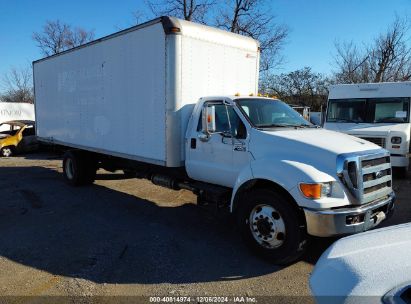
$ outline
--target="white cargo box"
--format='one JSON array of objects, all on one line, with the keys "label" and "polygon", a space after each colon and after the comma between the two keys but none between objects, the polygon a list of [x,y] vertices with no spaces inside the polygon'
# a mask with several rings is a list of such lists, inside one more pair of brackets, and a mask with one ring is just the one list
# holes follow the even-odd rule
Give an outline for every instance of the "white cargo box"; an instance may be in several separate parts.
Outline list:
[{"label": "white cargo box", "polygon": [[184,164],[184,137],[186,128],[193,106],[200,97],[217,95],[256,94],[258,88],[259,50],[257,41],[249,38],[202,25],[168,17],[162,17],[154,20],[33,63],[37,122],[37,134],[42,140],[126,158],[167,166],[180,166]]}]

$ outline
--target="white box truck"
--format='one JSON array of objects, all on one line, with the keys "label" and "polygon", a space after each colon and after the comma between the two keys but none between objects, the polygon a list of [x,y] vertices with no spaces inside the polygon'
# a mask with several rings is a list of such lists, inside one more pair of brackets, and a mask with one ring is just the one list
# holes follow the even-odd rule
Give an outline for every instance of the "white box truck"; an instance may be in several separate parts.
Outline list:
[{"label": "white box truck", "polygon": [[288,263],[298,258],[306,249],[307,235],[328,236],[361,232],[377,225],[392,213],[394,204],[389,153],[377,145],[343,134],[324,130],[313,126],[280,100],[257,97],[259,61],[259,44],[255,40],[213,28],[169,17],[157,19],[50,57],[34,62],[34,78],[38,136],[42,141],[59,144],[67,148],[63,161],[64,178],[72,185],[84,185],[93,183],[97,169],[116,170],[151,180],[154,184],[177,190],[186,189],[198,195],[198,204],[213,204],[234,214],[245,242],[258,253],[269,257],[279,264]]},{"label": "white box truck", "polygon": [[392,166],[401,168],[403,174],[406,174],[409,164],[410,140],[410,114],[411,82],[397,82],[393,83],[378,83],[346,84],[332,85],[329,89],[328,105],[324,128],[345,133],[365,139],[378,145],[388,150],[391,155]]}]

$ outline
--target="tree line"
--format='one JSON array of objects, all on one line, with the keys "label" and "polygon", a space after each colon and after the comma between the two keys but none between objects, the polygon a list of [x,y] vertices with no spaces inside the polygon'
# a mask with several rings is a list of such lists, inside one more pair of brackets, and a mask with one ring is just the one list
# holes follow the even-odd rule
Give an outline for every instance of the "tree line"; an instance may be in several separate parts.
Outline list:
[{"label": "tree line", "polygon": [[[261,58],[260,69],[260,93],[279,98],[289,103],[309,106],[314,110],[319,110],[326,100],[328,93],[327,88],[330,84],[339,83],[381,82],[388,81],[406,81],[411,79],[411,48],[408,42],[410,22],[406,19],[396,16],[390,25],[367,45],[355,43],[351,41],[335,42],[333,71],[328,75],[314,72],[309,66],[287,73],[278,73],[284,62],[283,50],[291,32],[287,25],[278,23],[274,12],[267,8],[268,1],[264,0],[228,0],[224,1],[204,0],[146,0],[146,4],[152,16],[140,11],[132,13],[137,24],[154,17],[167,15],[216,27],[235,33],[251,37],[260,41]],[[32,38],[44,56],[49,56],[94,40],[94,31],[72,26],[59,20],[46,22],[41,30],[32,34]],[[3,77],[2,82],[5,93],[0,96],[3,101],[26,102],[34,102],[30,69],[19,69],[13,68]]]}]

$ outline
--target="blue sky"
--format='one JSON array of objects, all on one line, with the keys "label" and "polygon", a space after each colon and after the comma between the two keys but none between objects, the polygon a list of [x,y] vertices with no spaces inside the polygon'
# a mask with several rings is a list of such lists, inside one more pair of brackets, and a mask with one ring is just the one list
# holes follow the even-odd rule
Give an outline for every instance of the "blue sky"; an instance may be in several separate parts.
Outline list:
[{"label": "blue sky", "polygon": [[[276,0],[267,0],[267,8],[272,10],[277,16],[277,22],[286,24],[291,30],[283,51],[286,61],[280,72],[287,72],[307,66],[311,66],[315,72],[330,73],[333,69],[334,41],[353,41],[359,44],[367,43],[387,27],[392,21],[396,15],[411,17],[411,0]],[[59,19],[74,26],[80,26],[87,29],[94,29],[96,38],[115,32],[120,28],[130,26],[133,21],[132,12],[145,9],[144,0],[73,0],[67,1],[45,0],[0,0],[0,77],[12,67],[21,67],[42,56],[31,37],[34,31],[40,31],[45,21]]]}]

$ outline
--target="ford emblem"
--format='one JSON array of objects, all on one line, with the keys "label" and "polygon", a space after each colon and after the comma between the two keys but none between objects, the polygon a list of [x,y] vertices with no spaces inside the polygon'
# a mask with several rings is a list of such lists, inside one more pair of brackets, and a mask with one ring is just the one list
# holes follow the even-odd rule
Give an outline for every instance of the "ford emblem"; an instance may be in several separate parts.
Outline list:
[{"label": "ford emblem", "polygon": [[379,171],[375,173],[375,177],[378,179],[382,177],[383,175],[383,171]]}]

